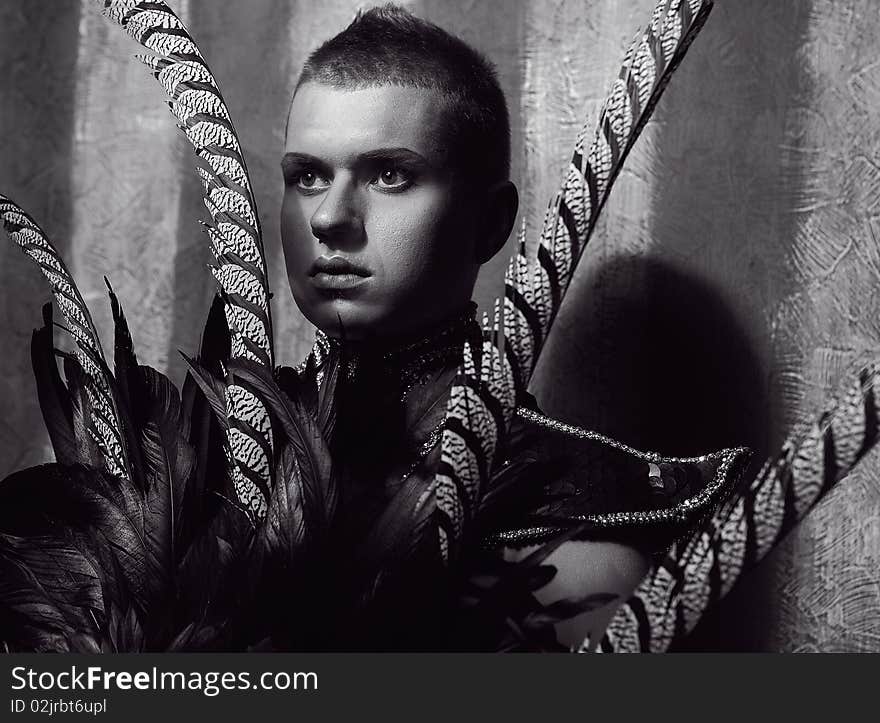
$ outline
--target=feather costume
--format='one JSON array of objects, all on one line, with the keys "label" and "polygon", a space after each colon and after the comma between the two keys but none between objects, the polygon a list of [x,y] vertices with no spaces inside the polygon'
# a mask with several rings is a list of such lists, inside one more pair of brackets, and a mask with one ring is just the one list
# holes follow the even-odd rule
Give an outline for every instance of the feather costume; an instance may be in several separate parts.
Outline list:
[{"label": "feather costume", "polygon": [[[390,460],[369,461],[370,439],[384,427],[356,428],[345,404],[376,393],[387,357],[351,356],[347,347],[321,336],[300,369],[273,369],[272,325],[259,219],[241,148],[221,93],[194,41],[165,2],[105,0],[105,14],[154,54],[142,57],[170,97],[169,107],[199,158],[218,295],[180,394],[162,374],[138,363],[121,305],[110,290],[116,334],[113,372],[105,360],[87,309],[62,261],[38,225],[10,200],[0,196],[0,217],[9,234],[42,269],[79,351],[74,356],[54,351],[51,306],[31,345],[39,399],[58,462],[15,474],[0,484],[0,637],[9,649],[71,651],[421,648],[558,649],[554,624],[614,602],[608,595],[576,596],[543,606],[534,594],[556,574],[545,561],[557,548],[574,539],[617,539],[659,552],[679,540],[616,618],[601,649],[663,648],[692,626],[709,603],[875,441],[876,414],[853,432],[863,410],[855,396],[812,437],[725,505],[749,455],[739,448],[688,459],[646,453],[542,415],[525,389],[577,264],[624,160],[712,6],[708,0],[660,0],[646,32],[630,47],[589,146],[581,133],[561,191],[550,206],[534,262],[526,258],[524,241],[507,270],[505,296],[480,326],[469,317],[432,338],[433,348],[402,396],[387,412],[401,415],[407,432]],[[835,439],[833,471],[816,474],[810,459]],[[352,497],[375,476],[386,478],[380,499]],[[524,560],[507,562],[497,549],[536,543]],[[872,399],[873,374],[859,388]],[[358,466],[336,464],[342,455],[360,460]],[[375,505],[362,520],[348,514]]]}]

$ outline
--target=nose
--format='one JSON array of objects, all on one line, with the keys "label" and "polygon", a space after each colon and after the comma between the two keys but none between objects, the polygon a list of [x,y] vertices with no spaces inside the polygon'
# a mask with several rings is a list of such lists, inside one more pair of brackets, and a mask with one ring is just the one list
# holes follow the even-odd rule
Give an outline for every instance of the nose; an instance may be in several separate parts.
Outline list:
[{"label": "nose", "polygon": [[337,175],[330,187],[324,194],[320,204],[311,217],[310,222],[313,235],[322,244],[333,247],[358,244],[363,238],[363,222],[355,185],[347,179]]}]

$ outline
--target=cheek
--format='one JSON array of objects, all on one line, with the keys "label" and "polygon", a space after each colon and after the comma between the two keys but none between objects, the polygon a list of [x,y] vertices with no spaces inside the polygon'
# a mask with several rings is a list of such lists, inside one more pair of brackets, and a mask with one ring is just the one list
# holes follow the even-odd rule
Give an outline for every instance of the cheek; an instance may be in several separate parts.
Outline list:
[{"label": "cheek", "polygon": [[309,221],[311,215],[309,210],[299,199],[291,197],[291,194],[285,194],[281,212],[281,235],[286,265],[289,272],[298,271],[303,265],[312,263],[314,254],[312,250],[315,244]]},{"label": "cheek", "polygon": [[451,275],[457,277],[466,262],[468,239],[457,218],[454,210],[443,194],[423,193],[400,201],[376,216],[372,230],[368,228],[368,238],[382,239],[381,249],[373,247],[380,257],[384,275],[399,288],[411,290],[417,294],[448,285]]}]

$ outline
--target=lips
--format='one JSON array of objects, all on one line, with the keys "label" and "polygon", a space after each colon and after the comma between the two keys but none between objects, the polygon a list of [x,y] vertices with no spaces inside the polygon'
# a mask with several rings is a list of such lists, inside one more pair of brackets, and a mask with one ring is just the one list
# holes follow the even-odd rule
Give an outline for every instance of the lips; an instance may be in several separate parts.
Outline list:
[{"label": "lips", "polygon": [[372,275],[369,270],[339,256],[329,257],[320,257],[311,267],[308,274],[316,288],[324,290],[342,290],[355,288],[365,282]]}]

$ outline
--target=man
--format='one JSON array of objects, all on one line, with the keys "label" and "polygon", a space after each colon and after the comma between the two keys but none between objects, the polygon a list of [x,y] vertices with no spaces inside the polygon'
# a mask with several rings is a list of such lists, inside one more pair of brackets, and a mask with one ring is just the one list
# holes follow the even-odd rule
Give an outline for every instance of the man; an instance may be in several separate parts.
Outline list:
[{"label": "man", "polygon": [[[358,359],[351,392],[341,407],[336,449],[357,472],[351,479],[371,479],[372,489],[348,490],[345,514],[353,524],[377,514],[403,476],[421,463],[436,467],[437,429],[443,422],[449,386],[460,363],[462,343],[475,333],[469,304],[479,268],[502,248],[515,222],[519,198],[509,178],[510,135],[506,103],[491,65],[464,42],[399,8],[388,6],[361,13],[348,28],[321,46],[306,61],[290,107],[283,167],[285,187],[281,226],[288,276],[295,300],[305,316],[329,337],[352,342]],[[543,602],[600,592],[624,599],[647,570],[647,558],[632,547],[612,542],[574,541],[562,545],[548,561],[559,569],[554,579],[538,594]],[[608,605],[556,627],[562,643],[575,647],[601,630],[615,608]],[[507,559],[520,559],[534,547],[504,550]],[[377,496],[378,478],[384,479],[384,493]]]},{"label": "man", "polygon": [[[312,56],[293,100],[285,165],[288,186],[283,225],[291,284],[302,309],[324,332],[299,373],[278,369],[278,381],[296,386],[286,401],[272,379],[268,286],[249,185],[227,110],[186,33],[170,10],[113,5],[111,15],[151,49],[164,48],[166,57],[148,61],[174,100],[171,108],[211,171],[201,168],[213,224],[209,228],[221,292],[181,399],[164,376],[136,362],[125,318],[111,293],[117,329],[115,376],[109,372],[83,300],[55,248],[22,209],[0,195],[0,216],[9,234],[45,272],[80,351],[65,357],[66,385],[58,376],[49,310],[33,344],[35,376],[58,463],[21,471],[3,483],[1,639],[16,650],[275,649],[488,647],[500,642],[483,622],[511,627],[517,648],[596,640],[617,599],[633,588],[648,551],[666,550],[672,537],[685,537],[626,605],[602,641],[602,650],[665,649],[796,521],[875,440],[874,369],[862,373],[836,418],[825,415],[801,447],[791,447],[737,498],[712,516],[747,456],[741,448],[689,459],[661,458],[541,415],[523,387],[576,261],[621,161],[709,8],[695,2],[667,5],[659,43],[653,27],[631,47],[590,150],[579,144],[538,254],[541,274],[509,284],[507,301],[529,324],[507,331],[509,368],[498,362],[496,340],[481,341],[468,300],[478,266],[502,245],[516,212],[516,193],[507,177],[508,140],[503,100],[486,62],[451,36],[394,8],[371,11]],[[450,486],[477,479],[450,442],[478,450],[493,423],[498,447],[491,470],[480,464],[477,505],[472,507],[465,553],[448,562]],[[494,390],[462,350],[465,342],[504,371],[515,368],[520,383]],[[506,415],[515,391],[520,407],[508,428],[491,409],[473,426],[454,406],[504,400]],[[467,618],[462,636],[455,615],[475,600],[491,602],[489,616]],[[561,604],[537,608],[531,591]],[[342,464],[341,492],[332,468]],[[504,585],[483,585],[498,572]],[[556,567],[536,565],[545,554]]]}]

